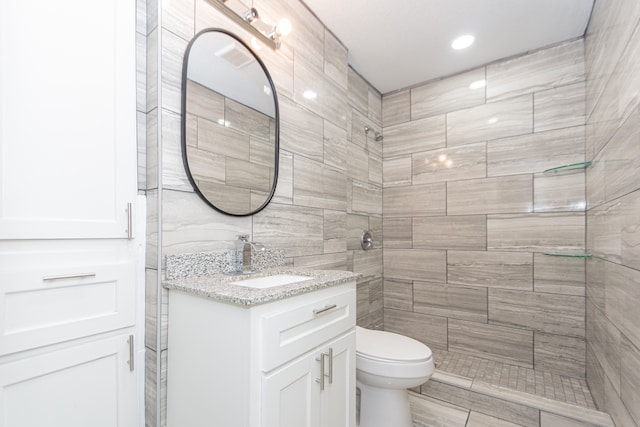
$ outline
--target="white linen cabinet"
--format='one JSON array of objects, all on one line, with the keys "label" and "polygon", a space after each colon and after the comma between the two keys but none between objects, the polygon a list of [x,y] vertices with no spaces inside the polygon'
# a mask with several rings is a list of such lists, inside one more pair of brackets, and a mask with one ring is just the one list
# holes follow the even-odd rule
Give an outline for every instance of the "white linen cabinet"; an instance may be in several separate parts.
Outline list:
[{"label": "white linen cabinet", "polygon": [[139,245],[132,226],[137,206],[136,159],[135,2],[125,0],[105,1],[67,0],[61,2],[0,0],[0,195],[0,427],[22,427],[44,425],[55,427],[130,427],[138,424],[137,404],[138,392],[135,344],[136,330],[136,278],[141,267]]}]

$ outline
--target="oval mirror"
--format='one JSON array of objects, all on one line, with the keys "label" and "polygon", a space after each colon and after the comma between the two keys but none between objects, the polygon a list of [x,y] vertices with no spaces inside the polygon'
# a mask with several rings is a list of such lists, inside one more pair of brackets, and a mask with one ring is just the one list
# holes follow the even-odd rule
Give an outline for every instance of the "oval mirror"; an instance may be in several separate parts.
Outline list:
[{"label": "oval mirror", "polygon": [[198,33],[188,45],[183,64],[182,87],[182,156],[187,175],[196,193],[210,206],[223,213],[236,216],[245,216],[254,214],[266,207],[274,193],[278,176],[279,118],[277,97],[273,82],[263,62],[246,44],[233,34],[221,29],[207,29]]}]

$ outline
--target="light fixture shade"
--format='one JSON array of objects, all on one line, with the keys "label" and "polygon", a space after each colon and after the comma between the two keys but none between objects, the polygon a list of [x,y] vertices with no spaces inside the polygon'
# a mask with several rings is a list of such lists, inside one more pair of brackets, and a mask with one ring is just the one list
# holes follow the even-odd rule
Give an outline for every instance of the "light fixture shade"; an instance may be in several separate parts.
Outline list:
[{"label": "light fixture shade", "polygon": [[290,33],[292,29],[292,25],[290,20],[286,18],[281,18],[278,22],[276,26],[276,31],[282,36],[286,36]]}]

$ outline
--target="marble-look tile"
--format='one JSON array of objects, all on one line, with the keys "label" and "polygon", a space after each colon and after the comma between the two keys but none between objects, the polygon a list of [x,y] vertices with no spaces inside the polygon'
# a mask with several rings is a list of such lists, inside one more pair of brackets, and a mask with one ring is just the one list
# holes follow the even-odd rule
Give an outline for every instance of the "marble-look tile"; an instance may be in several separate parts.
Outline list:
[{"label": "marble-look tile", "polygon": [[617,391],[613,387],[611,383],[605,378],[605,382],[604,386],[605,392],[605,408],[611,417],[616,426],[622,426],[637,427],[638,425],[632,417],[628,409],[620,397]]},{"label": "marble-look tile", "polygon": [[[330,79],[325,78],[323,73],[319,71],[307,62],[296,56],[294,71],[294,101],[307,108],[321,117],[332,122],[336,125],[346,129],[347,113],[347,104],[344,94],[344,90]],[[310,99],[303,95],[307,90],[311,90],[317,94],[316,98]]]},{"label": "marble-look tile", "polygon": [[637,191],[588,211],[587,247],[589,252],[597,256],[608,260],[626,265],[633,268],[640,269],[640,247],[637,243],[640,235],[637,213],[640,209],[640,192]]},{"label": "marble-look tile", "polygon": [[324,253],[330,253],[345,252],[347,248],[347,238],[346,234],[347,226],[347,214],[343,211],[324,210],[324,223],[323,227],[324,239]]},{"label": "marble-look tile", "polygon": [[382,215],[382,199],[383,195],[382,188],[376,185],[357,181],[353,181],[351,207],[351,211],[354,213],[358,213],[372,215]]},{"label": "marble-look tile", "polygon": [[448,251],[447,264],[448,283],[471,286],[478,286],[501,289],[533,290],[532,280],[533,260],[531,253],[484,251]]},{"label": "marble-look tile", "polygon": [[[219,124],[201,117],[196,117],[196,127],[195,131],[197,134],[195,141],[198,149],[225,156],[233,157],[237,159],[250,160],[250,135],[242,131],[219,125]],[[191,138],[187,138],[187,142],[190,146]]]},{"label": "marble-look tile", "polygon": [[533,181],[533,176],[528,174],[514,176],[447,182],[447,215],[487,214],[531,212],[533,203],[532,197]]},{"label": "marble-look tile", "polygon": [[487,148],[488,176],[510,175],[528,173],[538,173],[550,168],[581,162],[585,160],[584,135],[584,126],[575,127],[531,134],[511,138],[507,138],[489,142]]},{"label": "marble-look tile", "polygon": [[575,84],[559,87],[540,92],[534,93],[534,131],[537,132],[581,125],[584,125],[586,120],[585,113],[586,104],[585,103],[585,82],[580,82]]},{"label": "marble-look tile", "polygon": [[383,196],[383,213],[385,217],[410,216],[430,216],[445,215],[446,211],[446,198],[445,183],[438,183],[436,184],[430,184],[396,187],[385,189]]},{"label": "marble-look tile", "polygon": [[583,213],[534,213],[536,214],[489,215],[487,221],[487,244],[489,250],[509,250],[542,252],[546,251],[553,252],[564,252],[568,251],[579,252],[584,251],[585,243],[584,239],[585,217]]},{"label": "marble-look tile", "polygon": [[559,415],[555,414],[549,412],[541,411],[540,418],[540,427],[596,427],[601,425],[599,424],[588,423],[581,420],[576,420]]},{"label": "marble-look tile", "polygon": [[147,133],[147,114],[137,111],[136,114],[136,136],[137,158],[137,186],[138,190],[147,190],[147,143],[146,139]]},{"label": "marble-look tile", "polygon": [[476,393],[470,390],[436,381],[429,381],[421,387],[421,393],[436,399],[445,401],[464,408],[470,409],[471,413],[478,412],[506,421],[510,422],[522,427],[539,427],[539,411],[535,408],[501,399],[480,393]]},{"label": "marble-look tile", "polygon": [[409,89],[406,89],[392,93],[383,95],[382,101],[382,120],[384,128],[394,125],[406,122],[411,120],[411,93]]},{"label": "marble-look tile", "polygon": [[[180,115],[167,110],[162,110],[161,114],[162,150],[162,184],[165,189],[169,189],[187,191],[193,191],[192,187],[187,177],[183,162],[181,142],[181,120]],[[216,158],[216,156],[202,151],[197,153],[189,151],[189,163],[191,169],[195,168],[201,176],[208,177],[215,181],[219,181],[224,173],[224,159]],[[193,159],[193,165],[191,162],[191,154],[194,154]]]},{"label": "marble-look tile", "polygon": [[557,257],[536,253],[534,256],[534,267],[533,271],[534,291],[539,292],[581,296],[585,296],[585,284],[586,264],[584,259],[577,258]]},{"label": "marble-look tile", "polygon": [[366,327],[370,322],[369,313],[370,309],[369,305],[370,295],[370,289],[368,281],[363,281],[359,280],[356,286],[356,309],[357,325],[362,327]]},{"label": "marble-look tile", "polygon": [[[369,228],[369,220],[368,216],[364,215],[349,214],[348,213],[346,217],[346,228],[347,250],[353,251],[354,250],[361,250],[361,246],[360,239],[362,233]],[[375,248],[375,241],[374,246]]]},{"label": "marble-look tile", "polygon": [[382,161],[383,171],[383,187],[386,188],[390,187],[411,185],[412,181],[412,157],[408,156],[395,158]]},{"label": "marble-look tile", "polygon": [[603,313],[587,300],[586,309],[586,334],[587,346],[596,358],[606,378],[605,382],[611,381],[613,387],[618,394],[620,390],[621,354],[621,336],[620,332],[607,318]]},{"label": "marble-look tile", "polygon": [[293,154],[284,150],[280,150],[278,170],[278,175],[275,192],[272,201],[281,204],[293,204]]},{"label": "marble-look tile", "polygon": [[158,255],[159,233],[159,217],[158,212],[160,211],[159,206],[158,189],[146,190],[146,220],[145,253],[145,267],[157,270],[159,267]]},{"label": "marble-look tile", "polygon": [[637,404],[640,402],[640,350],[623,335],[622,337],[621,356],[621,384],[620,393],[621,399],[626,405],[632,417],[636,420],[640,420],[640,405]]},{"label": "marble-look tile", "polygon": [[384,247],[383,224],[383,220],[381,216],[369,216],[369,230],[372,235],[374,248],[378,249]]},{"label": "marble-look tile", "polygon": [[218,249],[226,249],[235,240],[238,234],[247,234],[251,229],[251,217],[231,217],[215,211],[208,206],[194,193],[189,193],[180,191],[164,190],[162,200],[162,221],[163,245],[162,250],[163,254],[204,251]]},{"label": "marble-look tile", "polygon": [[[161,304],[161,319],[159,324],[157,320],[158,294],[159,283],[158,282],[158,270],[146,268],[145,271],[145,346],[149,349],[156,351],[159,349],[167,349],[168,304],[167,290],[162,287]],[[161,342],[157,343],[157,337],[158,327],[161,335]]]},{"label": "marble-look tile", "polygon": [[346,210],[346,177],[341,173],[319,162],[295,155],[294,158],[294,175],[293,190],[294,204],[304,206],[340,210]]},{"label": "marble-look tile", "polygon": [[559,335],[577,337],[585,337],[584,317],[585,309],[585,297],[578,296],[538,293],[527,291],[490,289],[488,297],[489,311],[489,318],[491,323],[532,329],[536,331]]},{"label": "marble-look tile", "polygon": [[413,248],[439,249],[462,250],[486,250],[486,216],[482,215],[459,215],[455,216],[413,217]]},{"label": "marble-look tile", "polygon": [[346,259],[344,251],[339,253],[334,253],[317,255],[294,257],[294,267],[321,270],[346,270]]},{"label": "marble-look tile", "polygon": [[374,122],[376,126],[381,128],[382,122],[382,95],[376,90],[370,86],[368,88],[368,112],[367,117]]},{"label": "marble-look tile", "polygon": [[520,94],[535,92],[563,85],[584,81],[585,77],[584,58],[584,46],[582,38],[547,49],[544,49],[508,60],[495,63],[487,66],[487,99],[491,101],[515,96]]},{"label": "marble-look tile", "polygon": [[352,179],[364,182],[369,181],[369,153],[366,148],[352,142],[346,142],[346,150],[347,156],[346,160],[347,176]]},{"label": "marble-look tile", "polygon": [[225,126],[227,121],[231,128],[265,140],[269,140],[271,135],[270,131],[273,118],[225,96]]},{"label": "marble-look tile", "polygon": [[369,182],[375,184],[379,186],[383,186],[383,174],[382,157],[370,152],[368,159],[368,169],[369,173],[368,178]]},{"label": "marble-look tile", "polygon": [[253,238],[272,248],[284,249],[286,256],[301,256],[322,254],[324,249],[323,234],[322,230],[324,221],[323,211],[319,209],[295,206],[282,205],[271,203],[266,209],[253,216]]},{"label": "marble-look tile", "polygon": [[353,68],[349,67],[348,72],[348,89],[347,96],[352,106],[362,113],[366,113],[368,109],[368,84]]},{"label": "marble-look tile", "polygon": [[408,311],[413,311],[413,281],[397,280],[385,279],[383,284],[384,288],[384,308],[387,308]]},{"label": "marble-look tile", "polygon": [[469,411],[465,409],[434,399],[414,393],[409,393],[409,400],[413,421],[413,427],[465,427]]},{"label": "marble-look tile", "polygon": [[408,155],[421,151],[440,148],[444,148],[446,144],[445,137],[445,115],[440,115],[398,124],[384,128],[384,135],[383,154],[385,160],[390,157]]},{"label": "marble-look tile", "polygon": [[158,94],[159,90],[157,78],[158,74],[159,36],[160,32],[157,27],[148,34],[146,42],[146,111],[148,112],[158,107]]},{"label": "marble-look tile", "polygon": [[640,172],[640,109],[638,109],[620,128],[600,153],[591,166],[589,172],[601,176],[602,182],[599,183],[604,190],[604,201],[610,201],[640,188],[640,184],[636,178]]},{"label": "marble-look tile", "polygon": [[136,8],[136,32],[142,35],[147,36],[147,0],[135,0]]},{"label": "marble-look tile", "polygon": [[533,368],[533,332],[526,330],[495,325],[452,319],[448,320],[448,350],[473,355],[482,354],[482,358]]},{"label": "marble-look tile", "polygon": [[413,286],[413,291],[414,311],[427,314],[477,322],[486,323],[488,318],[487,303],[487,289],[476,287],[464,287],[452,285],[445,285],[418,281],[414,281]]},{"label": "marble-look tile", "polygon": [[347,154],[347,135],[345,130],[325,120],[324,123],[324,146],[324,163],[337,169],[342,171],[346,169],[347,163],[346,152]]},{"label": "marble-look tile", "polygon": [[167,29],[177,35],[186,40],[190,40],[194,34],[194,30],[195,2],[192,0],[173,0],[168,2],[162,2],[162,10],[161,8],[162,18],[161,20],[163,28]]},{"label": "marble-look tile", "polygon": [[572,173],[558,174],[549,173],[547,174],[535,174],[533,182],[534,194],[534,212],[573,211],[584,211],[586,206],[585,193],[585,175],[584,171],[573,171]]},{"label": "marble-look tile", "polygon": [[554,372],[576,378],[584,378],[586,373],[586,361],[585,361],[586,349],[585,338],[570,337],[562,335],[556,335],[534,332],[534,368],[543,371],[547,371]]},{"label": "marble-look tile", "polygon": [[480,413],[481,412],[471,411],[467,422],[466,427],[519,427],[519,424],[512,423],[501,419]]},{"label": "marble-look tile", "polygon": [[[146,348],[145,353],[145,424],[150,427],[154,426],[162,427],[166,427],[167,389],[166,385],[167,375],[167,350],[161,351],[160,364],[160,385],[157,381],[158,363],[156,351]],[[158,400],[160,405],[160,413],[157,412],[157,406]]]},{"label": "marble-look tile", "polygon": [[272,169],[255,163],[231,158],[227,158],[225,164],[225,183],[231,186],[241,188],[265,192],[269,192],[272,186]]},{"label": "marble-look tile", "polygon": [[[147,112],[146,106],[147,66],[147,39],[146,35],[136,31],[136,111],[141,112]],[[145,4],[141,1],[138,1],[137,4]]]},{"label": "marble-look tile", "polygon": [[370,280],[382,278],[382,249],[374,249],[365,251],[362,250],[353,252],[353,272],[362,274],[362,280]]},{"label": "marble-look tile", "polygon": [[459,145],[525,134],[530,134],[533,130],[533,102],[532,95],[525,95],[519,97],[447,113],[447,146]]},{"label": "marble-look tile", "polygon": [[471,144],[416,153],[412,154],[412,167],[408,170],[411,172],[414,184],[421,184],[478,178],[482,178],[486,177],[486,143],[482,142],[483,143]]},{"label": "marble-look tile", "polygon": [[414,120],[473,107],[485,103],[485,90],[484,86],[473,90],[470,85],[475,82],[485,80],[485,68],[484,67],[462,73],[457,75],[426,83],[415,87],[411,89],[411,118]]},{"label": "marble-look tile", "polygon": [[395,332],[413,338],[426,344],[432,349],[447,349],[447,318],[436,316],[432,316],[424,314],[391,309],[384,309],[384,327],[386,331]]},{"label": "marble-look tile", "polygon": [[181,113],[182,85],[182,70],[184,54],[188,41],[178,36],[165,28],[161,29],[161,61],[162,65],[161,74],[161,92],[162,108],[173,112],[177,114]]},{"label": "marble-look tile", "polygon": [[326,75],[334,80],[338,85],[346,90],[348,86],[348,53],[346,48],[330,31],[325,28],[324,43],[324,71]]},{"label": "marble-look tile", "polygon": [[592,257],[586,261],[586,295],[589,301],[602,312],[605,312],[606,308],[606,268],[609,262],[599,258]]},{"label": "marble-look tile", "polygon": [[594,353],[592,346],[587,341],[586,350],[586,377],[589,389],[593,399],[598,409],[605,410],[604,384],[605,378],[603,369]]},{"label": "marble-look tile", "polygon": [[385,278],[411,280],[420,280],[440,283],[444,283],[446,279],[446,252],[442,251],[418,249],[385,249],[384,254],[384,268]]},{"label": "marble-look tile", "polygon": [[636,347],[640,347],[640,311],[638,308],[640,305],[640,271],[623,265],[607,262],[605,265],[605,273],[606,287],[605,292],[606,316]]},{"label": "marble-look tile", "polygon": [[608,81],[600,98],[597,102],[589,119],[590,123],[594,125],[593,132],[593,145],[596,154],[603,147],[620,126],[637,108],[640,103],[640,28],[636,27],[612,74],[606,77]]},{"label": "marble-look tile", "polygon": [[413,237],[412,236],[412,218],[383,218],[383,232],[384,248],[412,248]]},{"label": "marble-look tile", "polygon": [[279,105],[281,122],[280,125],[280,145],[281,149],[310,158],[319,162],[323,161],[323,135],[324,123],[322,119],[315,114],[304,109],[287,99],[281,96]]}]

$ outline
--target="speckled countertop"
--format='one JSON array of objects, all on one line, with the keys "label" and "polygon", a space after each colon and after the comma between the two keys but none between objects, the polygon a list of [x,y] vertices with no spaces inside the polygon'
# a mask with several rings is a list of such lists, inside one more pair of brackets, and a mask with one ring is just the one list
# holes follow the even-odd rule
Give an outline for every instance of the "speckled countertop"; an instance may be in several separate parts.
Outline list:
[{"label": "speckled countertop", "polygon": [[[358,278],[361,274],[345,271],[300,269],[281,267],[277,267],[263,270],[249,275],[235,275],[217,274],[164,281],[163,286],[168,289],[181,291],[205,297],[219,301],[249,307],[301,294],[350,282]],[[233,284],[233,282],[271,276],[281,274],[303,276],[309,276],[311,280],[288,284],[262,289]]]}]

